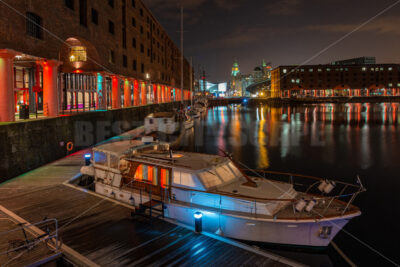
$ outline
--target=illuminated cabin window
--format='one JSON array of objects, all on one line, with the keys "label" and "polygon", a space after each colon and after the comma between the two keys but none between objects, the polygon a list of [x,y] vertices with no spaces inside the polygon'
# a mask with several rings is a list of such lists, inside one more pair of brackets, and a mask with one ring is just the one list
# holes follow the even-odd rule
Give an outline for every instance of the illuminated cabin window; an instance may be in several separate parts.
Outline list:
[{"label": "illuminated cabin window", "polygon": [[69,56],[70,62],[86,62],[87,60],[87,56],[86,47],[82,46],[73,46],[75,47],[71,47],[70,54],[70,58]]}]

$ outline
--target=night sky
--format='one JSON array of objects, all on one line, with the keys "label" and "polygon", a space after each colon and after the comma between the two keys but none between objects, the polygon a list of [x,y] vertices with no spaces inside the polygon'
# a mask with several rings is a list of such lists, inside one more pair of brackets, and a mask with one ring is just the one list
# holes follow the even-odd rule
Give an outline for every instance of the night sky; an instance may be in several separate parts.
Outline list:
[{"label": "night sky", "polygon": [[[179,46],[179,2],[183,3],[185,11],[185,54],[186,58],[193,57],[193,65],[197,71],[199,65],[204,66],[209,80],[215,82],[225,81],[229,79],[232,63],[236,57],[242,73],[248,73],[264,59],[268,62],[272,62],[273,67],[286,64],[301,64],[317,53],[378,13],[393,4],[400,1],[392,0],[182,0],[144,0],[146,4],[151,10],[175,42]],[[392,8],[369,23],[336,45],[309,62],[309,64],[321,64],[328,63],[334,60],[360,56],[377,56],[377,63],[400,63],[400,2]]]}]

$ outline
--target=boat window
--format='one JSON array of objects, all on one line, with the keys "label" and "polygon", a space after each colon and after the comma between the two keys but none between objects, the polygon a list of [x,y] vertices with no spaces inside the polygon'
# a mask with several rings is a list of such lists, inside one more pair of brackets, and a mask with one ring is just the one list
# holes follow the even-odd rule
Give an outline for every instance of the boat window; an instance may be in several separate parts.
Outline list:
[{"label": "boat window", "polygon": [[153,124],[153,119],[149,119],[149,123],[152,124]]},{"label": "boat window", "polygon": [[224,165],[217,168],[216,169],[217,174],[221,177],[224,182],[227,182],[232,180],[235,179],[236,175],[232,172],[228,166],[229,165]]},{"label": "boat window", "polygon": [[118,169],[119,163],[119,157],[118,157],[114,155],[110,154],[110,168],[117,169]]},{"label": "boat window", "polygon": [[192,175],[190,173],[180,172],[174,172],[173,182],[176,184],[182,185],[190,187],[196,187],[196,185]]},{"label": "boat window", "polygon": [[211,171],[206,171],[208,172],[203,172],[198,174],[203,183],[206,188],[214,187],[220,185],[222,182],[216,173]]},{"label": "boat window", "polygon": [[237,177],[241,177],[242,175],[242,174],[232,162],[228,162],[230,163],[228,164],[230,168]]},{"label": "boat window", "polygon": [[148,182],[153,183],[151,184],[156,185],[158,184],[157,181],[157,167],[149,166],[147,166],[147,177],[146,177]]},{"label": "boat window", "polygon": [[167,124],[168,123],[168,119],[164,119],[164,124]]},{"label": "boat window", "polygon": [[108,165],[107,158],[107,154],[99,151],[95,151],[94,154],[94,158],[95,164],[106,166]]}]

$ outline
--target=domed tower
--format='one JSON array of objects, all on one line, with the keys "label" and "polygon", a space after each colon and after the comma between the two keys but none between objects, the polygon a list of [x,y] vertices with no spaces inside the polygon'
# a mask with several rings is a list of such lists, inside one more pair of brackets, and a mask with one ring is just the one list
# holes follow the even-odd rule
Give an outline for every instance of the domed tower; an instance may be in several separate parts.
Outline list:
[{"label": "domed tower", "polygon": [[241,96],[242,94],[242,89],[241,78],[238,61],[236,59],[232,67],[231,80],[230,92],[229,92],[231,96]]},{"label": "domed tower", "polygon": [[235,61],[232,68],[232,77],[236,77],[240,74],[239,65],[237,61],[235,59]]}]

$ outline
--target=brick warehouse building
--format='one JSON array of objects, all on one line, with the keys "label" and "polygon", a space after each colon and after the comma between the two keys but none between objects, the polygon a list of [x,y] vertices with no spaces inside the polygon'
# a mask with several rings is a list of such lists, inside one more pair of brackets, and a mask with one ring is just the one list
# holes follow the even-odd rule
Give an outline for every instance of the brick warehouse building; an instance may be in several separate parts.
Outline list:
[{"label": "brick warehouse building", "polygon": [[[20,104],[29,104],[30,111],[43,110],[44,116],[57,116],[60,112],[115,108],[180,100],[190,98],[190,92],[179,88],[181,83],[180,62],[181,52],[141,0],[43,0],[6,0],[0,3],[0,121],[14,121]],[[184,89],[190,88],[190,64],[184,59]]]},{"label": "brick warehouse building", "polygon": [[326,97],[345,96],[349,97],[356,96],[400,96],[400,64],[365,64],[363,65],[315,65],[293,66],[280,66],[273,70],[271,74],[271,95],[274,97]]}]

